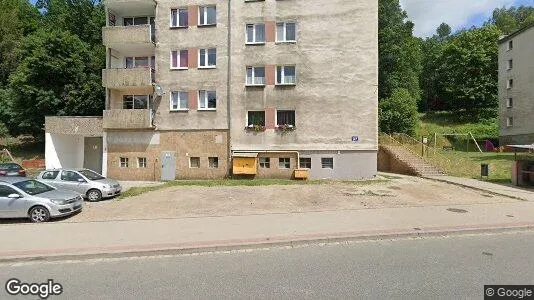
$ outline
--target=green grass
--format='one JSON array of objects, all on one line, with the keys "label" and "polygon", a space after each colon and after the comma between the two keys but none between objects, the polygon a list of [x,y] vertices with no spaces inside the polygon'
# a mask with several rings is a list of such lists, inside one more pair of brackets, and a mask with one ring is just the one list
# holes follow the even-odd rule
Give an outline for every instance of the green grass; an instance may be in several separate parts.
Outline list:
[{"label": "green grass", "polygon": [[301,180],[279,179],[216,179],[214,180],[180,180],[167,182],[161,185],[146,187],[134,187],[122,193],[119,199],[122,199],[139,195],[149,192],[168,188],[172,187],[189,186],[214,187],[223,186],[260,186],[283,185],[307,185],[330,184],[340,183],[345,184],[352,184],[360,186],[375,184],[390,181],[388,180],[379,179],[373,180],[351,181],[317,180]]}]

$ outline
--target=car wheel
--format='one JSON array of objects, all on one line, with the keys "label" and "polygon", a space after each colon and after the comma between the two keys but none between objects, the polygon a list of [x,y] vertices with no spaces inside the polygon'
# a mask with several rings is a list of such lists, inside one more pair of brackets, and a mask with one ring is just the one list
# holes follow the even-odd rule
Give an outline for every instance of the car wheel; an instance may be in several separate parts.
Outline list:
[{"label": "car wheel", "polygon": [[92,189],[87,192],[87,199],[92,202],[99,201],[102,199],[102,194],[99,190],[95,189]]},{"label": "car wheel", "polygon": [[48,210],[44,207],[40,206],[34,206],[29,212],[29,217],[32,222],[37,223],[45,222],[49,220],[50,218],[50,214]]}]

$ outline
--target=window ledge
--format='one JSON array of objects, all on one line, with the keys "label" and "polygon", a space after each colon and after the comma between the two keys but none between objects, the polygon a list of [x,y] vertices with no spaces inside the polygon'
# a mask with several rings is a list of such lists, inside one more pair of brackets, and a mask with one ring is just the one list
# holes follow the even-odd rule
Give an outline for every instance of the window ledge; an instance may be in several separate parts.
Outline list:
[{"label": "window ledge", "polygon": [[296,39],[295,41],[276,41],[275,44],[295,44],[297,43]]},{"label": "window ledge", "polygon": [[246,42],[245,45],[252,46],[259,46],[264,45],[267,43],[263,42]]},{"label": "window ledge", "polygon": [[279,86],[296,86],[296,83],[277,83],[274,85]]},{"label": "window ledge", "polygon": [[201,69],[216,69],[216,66],[199,66],[196,68]]},{"label": "window ledge", "polygon": [[185,109],[170,109],[170,112],[187,112],[190,110],[187,108],[183,108]]},{"label": "window ledge", "polygon": [[263,84],[245,84],[246,87],[264,87],[267,85]]},{"label": "window ledge", "polygon": [[201,111],[216,111],[216,108],[199,108],[196,110]]},{"label": "window ledge", "polygon": [[190,27],[188,26],[171,26],[168,28],[172,30],[177,29],[187,29]]},{"label": "window ledge", "polygon": [[216,22],[215,24],[197,24],[197,27],[215,27],[217,26]]},{"label": "window ledge", "polygon": [[188,70],[189,68],[188,67],[184,67],[172,68],[171,66],[170,70]]}]

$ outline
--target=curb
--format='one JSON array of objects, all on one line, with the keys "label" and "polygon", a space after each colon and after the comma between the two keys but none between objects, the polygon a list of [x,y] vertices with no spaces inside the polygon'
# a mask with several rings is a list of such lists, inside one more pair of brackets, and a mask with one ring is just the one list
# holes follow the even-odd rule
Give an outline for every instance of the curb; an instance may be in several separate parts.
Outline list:
[{"label": "curb", "polygon": [[59,251],[36,251],[32,254],[27,251],[23,254],[6,255],[0,252],[0,264],[28,262],[54,262],[66,260],[85,260],[109,258],[144,257],[168,255],[180,255],[247,250],[262,249],[272,247],[296,247],[310,245],[346,242],[386,240],[403,238],[405,239],[414,238],[456,236],[475,234],[489,234],[530,231],[534,229],[534,223],[514,224],[497,224],[481,227],[447,227],[423,229],[415,228],[413,230],[397,231],[337,233],[331,234],[317,234],[283,237],[279,237],[238,240],[197,242],[190,244],[168,244],[142,245],[127,247],[105,247],[84,253],[76,253],[77,251],[70,253],[56,255],[48,253],[55,253]]}]

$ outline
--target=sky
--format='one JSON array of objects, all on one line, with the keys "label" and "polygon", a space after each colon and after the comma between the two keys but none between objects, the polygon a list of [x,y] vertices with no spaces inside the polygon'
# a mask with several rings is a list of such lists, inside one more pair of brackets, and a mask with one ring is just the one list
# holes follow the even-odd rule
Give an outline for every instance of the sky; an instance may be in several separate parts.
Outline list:
[{"label": "sky", "polygon": [[506,6],[506,7],[513,6],[527,5],[534,6],[534,0],[400,0],[401,6],[408,14],[408,18],[415,23],[414,35],[421,37],[425,37],[432,36],[437,28],[443,21],[452,27],[453,32],[460,29],[473,27],[473,25],[478,26],[482,24],[491,17],[492,11],[496,8]]}]

